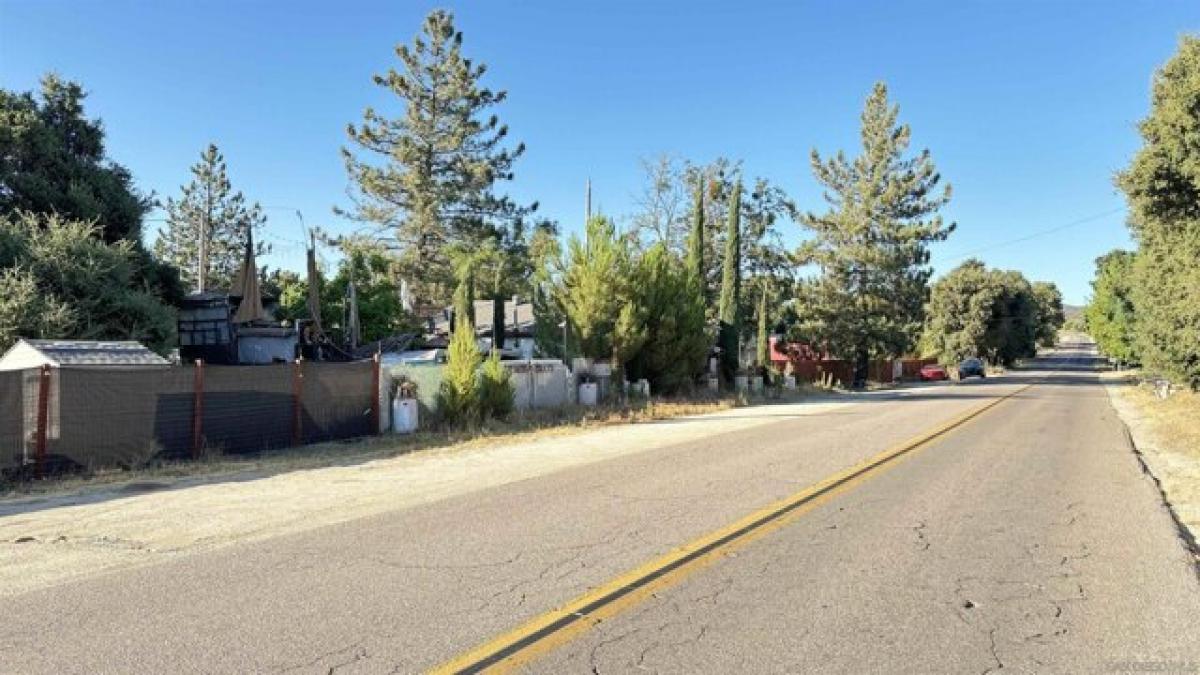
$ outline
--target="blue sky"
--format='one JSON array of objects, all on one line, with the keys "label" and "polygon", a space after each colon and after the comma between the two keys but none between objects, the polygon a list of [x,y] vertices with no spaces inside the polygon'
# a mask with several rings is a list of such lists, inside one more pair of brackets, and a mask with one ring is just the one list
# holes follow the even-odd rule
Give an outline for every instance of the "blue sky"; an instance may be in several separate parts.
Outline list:
[{"label": "blue sky", "polygon": [[[1193,0],[1038,2],[594,2],[244,2],[0,0],[0,87],[33,89],[42,73],[52,70],[86,85],[89,113],[105,120],[110,155],[131,169],[142,188],[175,195],[205,144],[216,141],[226,155],[234,185],[269,208],[268,236],[276,249],[267,264],[302,268],[298,208],[308,223],[348,232],[330,209],[345,202],[346,178],[339,155],[348,122],[358,121],[365,106],[399,110],[370,78],[394,63],[393,45],[411,39],[428,9],[445,6],[455,12],[468,55],[489,65],[488,85],[510,92],[500,116],[529,148],[508,191],[517,198],[541,201],[541,212],[571,231],[581,226],[585,179],[593,179],[595,203],[610,215],[629,214],[642,181],[638,159],[666,153],[702,162],[722,155],[744,159],[746,174],[771,178],[808,210],[823,207],[808,165],[809,150],[855,150],[859,109],[873,81],[886,80],[918,147],[928,147],[956,194],[945,215],[959,223],[958,233],[934,249],[934,268],[943,272],[973,253],[992,264],[1060,284],[1069,303],[1085,301],[1094,258],[1114,247],[1130,245],[1112,176],[1138,148],[1136,121],[1146,114],[1151,73],[1173,53],[1181,33],[1200,30],[1200,4]],[[796,225],[782,225],[790,242],[802,236]]]}]

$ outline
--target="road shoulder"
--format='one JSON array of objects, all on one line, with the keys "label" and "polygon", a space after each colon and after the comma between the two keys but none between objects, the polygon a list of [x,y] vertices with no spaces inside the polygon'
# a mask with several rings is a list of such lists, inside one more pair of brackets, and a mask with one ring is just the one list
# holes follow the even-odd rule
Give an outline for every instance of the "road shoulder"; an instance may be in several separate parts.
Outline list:
[{"label": "road shoulder", "polygon": [[[1163,414],[1164,403],[1154,398],[1152,394],[1140,390],[1128,375],[1106,374],[1102,379],[1111,404],[1127,428],[1131,441],[1145,468],[1156,480],[1166,502],[1181,530],[1181,534],[1200,566],[1200,550],[1196,546],[1200,535],[1200,447],[1188,448],[1189,441],[1168,430],[1170,423]],[[1175,406],[1188,405],[1194,401],[1174,401]],[[1193,420],[1192,424],[1200,427],[1200,420]]]}]

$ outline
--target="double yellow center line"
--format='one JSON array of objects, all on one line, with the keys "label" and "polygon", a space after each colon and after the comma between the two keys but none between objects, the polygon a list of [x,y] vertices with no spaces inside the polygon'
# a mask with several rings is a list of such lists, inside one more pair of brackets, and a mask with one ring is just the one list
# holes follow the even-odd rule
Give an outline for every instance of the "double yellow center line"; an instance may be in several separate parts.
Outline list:
[{"label": "double yellow center line", "polygon": [[739,520],[677,548],[574,599],[560,608],[541,615],[438,666],[430,672],[438,674],[492,672],[505,672],[521,665],[572,639],[590,628],[658,591],[678,583],[691,574],[750,542],[776,530],[822,502],[864,480],[901,456],[927,445],[999,404],[1034,386],[1028,384],[954,418],[932,429],[888,449],[856,465],[750,514]]}]

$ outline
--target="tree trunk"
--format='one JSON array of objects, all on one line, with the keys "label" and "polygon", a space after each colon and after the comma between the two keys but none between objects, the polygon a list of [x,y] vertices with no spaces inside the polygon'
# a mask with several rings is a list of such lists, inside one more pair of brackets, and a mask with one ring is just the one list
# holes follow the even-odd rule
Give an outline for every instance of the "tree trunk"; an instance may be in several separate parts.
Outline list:
[{"label": "tree trunk", "polygon": [[859,348],[855,352],[854,370],[852,388],[857,389],[862,389],[866,387],[869,371],[869,353],[867,349],[863,348]]},{"label": "tree trunk", "polygon": [[503,350],[505,341],[505,298],[496,292],[493,302],[493,338],[492,343],[493,349]]}]

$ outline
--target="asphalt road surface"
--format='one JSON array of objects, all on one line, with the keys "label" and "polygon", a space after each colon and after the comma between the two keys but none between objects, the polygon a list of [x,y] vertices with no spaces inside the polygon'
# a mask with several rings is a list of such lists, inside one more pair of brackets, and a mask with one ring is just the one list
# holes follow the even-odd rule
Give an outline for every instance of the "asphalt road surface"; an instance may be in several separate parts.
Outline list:
[{"label": "asphalt road surface", "polygon": [[[180,558],[168,563],[110,573],[0,600],[0,673],[196,672],[401,673],[426,671],[485,644],[517,644],[501,664],[541,673],[704,672],[1200,672],[1200,588],[1195,563],[1089,366],[1091,353],[1081,348],[1036,361],[1030,369],[1006,377],[863,395],[851,405],[808,416],[781,415],[769,424],[583,466],[383,515]],[[655,581],[591,613],[574,614],[570,628],[500,637],[596,589],[620,588],[629,572],[760,510],[994,401],[975,418],[813,499],[779,520],[746,533],[675,569],[643,568]],[[777,415],[770,405],[744,409],[746,415]]]}]

